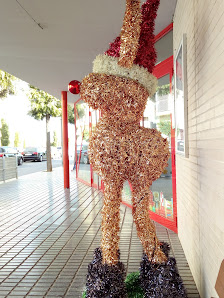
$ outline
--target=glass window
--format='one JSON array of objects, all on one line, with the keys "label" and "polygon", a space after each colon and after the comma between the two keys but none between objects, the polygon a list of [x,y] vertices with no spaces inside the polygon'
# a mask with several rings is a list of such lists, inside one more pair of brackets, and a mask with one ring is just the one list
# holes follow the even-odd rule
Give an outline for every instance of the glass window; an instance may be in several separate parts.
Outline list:
[{"label": "glass window", "polygon": [[[98,123],[100,117],[100,113],[99,110],[92,110],[91,115],[92,122],[91,120],[92,128],[92,134],[95,131],[97,123]],[[100,180],[98,175],[93,170],[93,181],[94,187],[100,188],[100,181],[102,180]]]},{"label": "glass window", "polygon": [[156,116],[159,117],[163,115],[170,115],[172,108],[172,96],[170,93],[170,75],[168,74],[158,79],[158,84],[157,91],[155,96],[156,106]]},{"label": "glass window", "polygon": [[[154,98],[149,98],[147,104],[146,108],[144,112],[143,122],[143,126],[150,128],[155,128],[161,131],[163,137],[168,139],[170,145],[171,133],[171,120],[170,116],[171,112],[172,96],[170,86],[170,74],[167,74],[158,79],[158,86],[156,94]],[[173,224],[175,211],[174,210],[173,197],[172,176],[172,172],[171,155],[168,161],[168,166],[164,170],[159,179],[153,182],[150,191],[150,206],[149,204],[150,211],[170,221],[171,224]],[[131,189],[129,183],[125,182],[122,196],[124,201],[132,205],[131,198]]]},{"label": "glass window", "polygon": [[89,143],[89,139],[91,135],[95,130],[98,122],[100,118],[100,112],[97,110],[93,110],[89,108],[87,104],[81,100],[76,105],[76,160],[75,164],[77,176],[77,179],[79,179],[83,182],[85,182],[89,185],[101,189],[101,179],[92,169],[89,159],[88,151]]},{"label": "glass window", "polygon": [[171,31],[168,33],[160,39],[155,43],[155,48],[157,52],[157,64],[161,62],[169,57],[173,55],[173,31]]},{"label": "glass window", "polygon": [[77,141],[76,139],[77,149],[76,147],[77,155],[77,165],[76,163],[77,171],[77,177],[91,185],[91,181],[90,166],[88,153],[89,137],[90,133],[89,124],[89,108],[87,104],[83,102],[76,105],[77,112],[76,117],[76,125],[77,129],[76,131],[76,135]]}]

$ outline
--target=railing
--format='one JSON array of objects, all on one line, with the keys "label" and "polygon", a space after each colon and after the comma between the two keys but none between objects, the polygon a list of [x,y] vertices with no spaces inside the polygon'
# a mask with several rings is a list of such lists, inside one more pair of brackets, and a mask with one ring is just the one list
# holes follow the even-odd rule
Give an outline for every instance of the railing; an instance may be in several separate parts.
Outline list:
[{"label": "railing", "polygon": [[17,179],[18,178],[17,163],[17,156],[13,156],[5,157],[7,156],[3,156],[1,157],[0,158],[0,182],[15,178]]}]

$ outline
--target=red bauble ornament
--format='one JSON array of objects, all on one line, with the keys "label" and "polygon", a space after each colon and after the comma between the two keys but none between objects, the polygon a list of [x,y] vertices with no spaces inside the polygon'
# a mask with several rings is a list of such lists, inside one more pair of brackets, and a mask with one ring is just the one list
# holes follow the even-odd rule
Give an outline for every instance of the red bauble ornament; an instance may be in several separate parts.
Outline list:
[{"label": "red bauble ornament", "polygon": [[79,94],[80,92],[80,82],[76,80],[74,80],[70,82],[68,86],[68,90],[73,94]]}]

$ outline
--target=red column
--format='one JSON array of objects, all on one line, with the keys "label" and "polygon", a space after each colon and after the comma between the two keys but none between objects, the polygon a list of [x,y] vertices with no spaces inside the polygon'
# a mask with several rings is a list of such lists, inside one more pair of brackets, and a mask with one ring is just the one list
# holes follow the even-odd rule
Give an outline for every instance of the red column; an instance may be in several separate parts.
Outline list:
[{"label": "red column", "polygon": [[74,116],[75,132],[75,164],[76,176],[77,179],[78,175],[78,167],[77,152],[77,131],[76,120],[77,122],[76,113],[77,115],[76,103],[74,103]]},{"label": "red column", "polygon": [[63,143],[63,158],[64,176],[64,188],[68,188],[70,187],[69,182],[69,165],[68,146],[68,124],[67,105],[67,91],[63,91],[61,92],[62,108],[62,125]]}]

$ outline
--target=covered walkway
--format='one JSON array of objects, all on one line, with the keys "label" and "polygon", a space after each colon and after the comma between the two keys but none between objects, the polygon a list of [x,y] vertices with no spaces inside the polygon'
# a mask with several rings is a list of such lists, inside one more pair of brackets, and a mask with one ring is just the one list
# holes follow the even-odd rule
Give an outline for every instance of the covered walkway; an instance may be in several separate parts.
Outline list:
[{"label": "covered walkway", "polygon": [[[71,171],[71,181],[70,190],[63,190],[63,168],[56,168],[52,173],[42,172],[24,176],[0,185],[0,297],[81,297],[84,290],[88,263],[91,261],[94,249],[99,246],[101,234],[100,225],[101,219],[102,193],[76,181],[74,173]],[[137,271],[141,260],[142,248],[137,236],[130,209],[122,204],[121,209],[121,259],[126,266],[128,273]],[[171,252],[176,258],[180,275],[182,276],[189,297],[195,298],[199,297],[195,284],[178,238],[177,234],[156,223],[158,236],[162,240],[168,242],[171,246]]]}]

